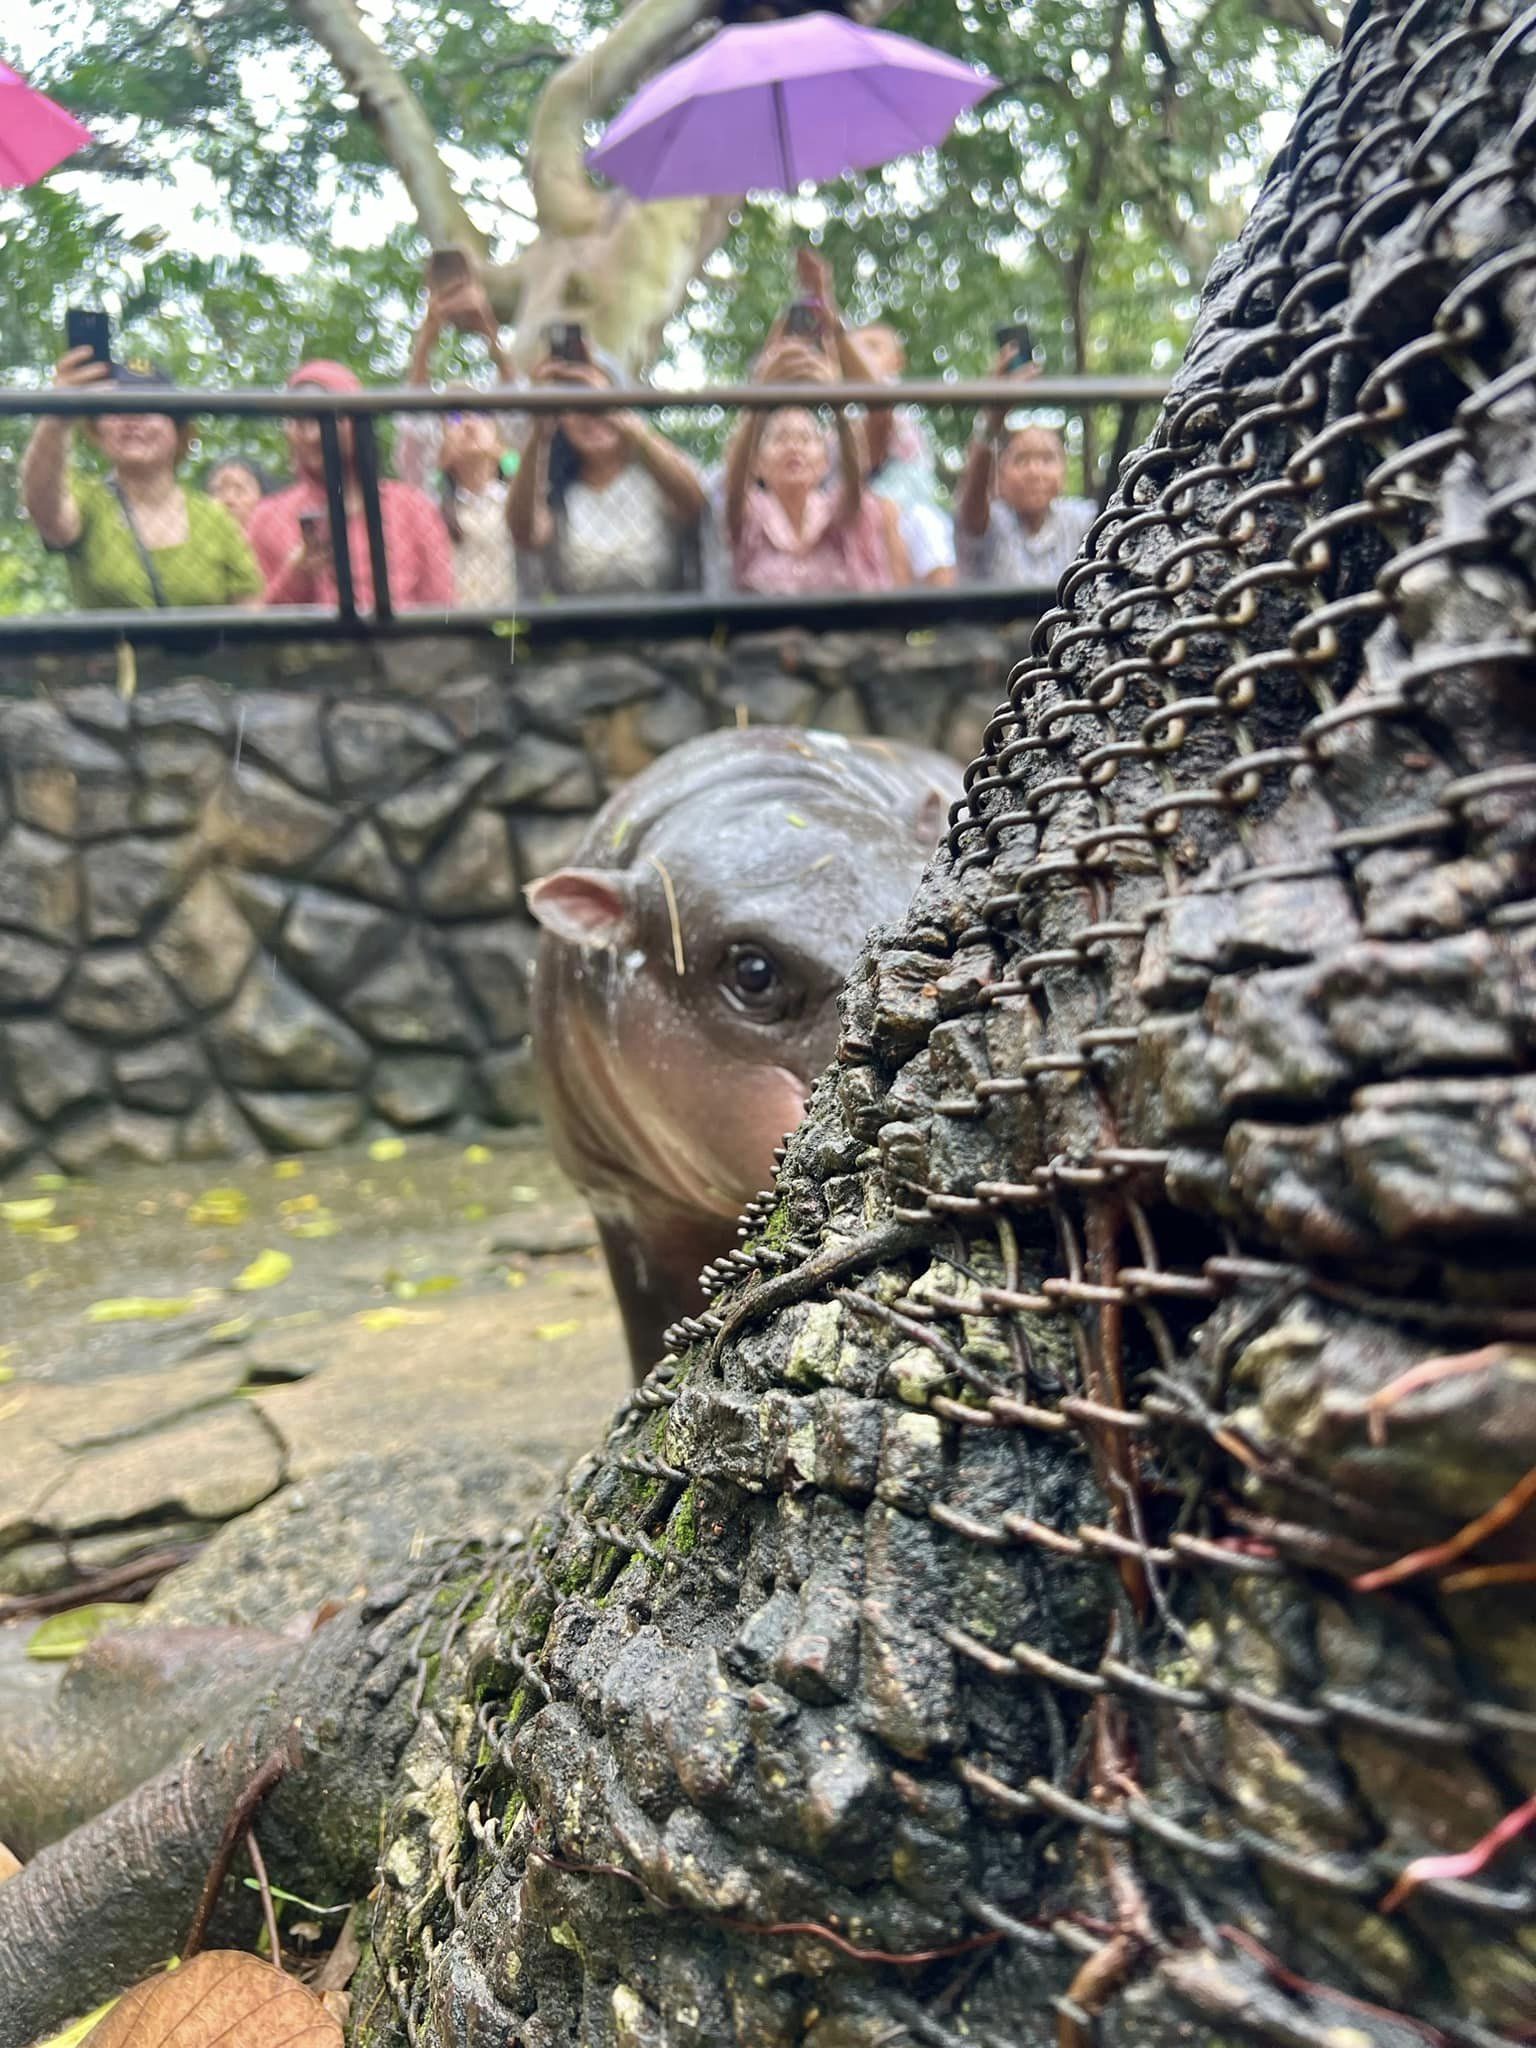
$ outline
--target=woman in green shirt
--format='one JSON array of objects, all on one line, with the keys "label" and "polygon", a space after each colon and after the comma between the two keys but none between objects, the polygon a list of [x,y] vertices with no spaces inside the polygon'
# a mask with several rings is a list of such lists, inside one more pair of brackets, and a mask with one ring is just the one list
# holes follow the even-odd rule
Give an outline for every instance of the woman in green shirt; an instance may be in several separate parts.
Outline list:
[{"label": "woman in green shirt", "polygon": [[[259,603],[263,581],[242,533],[223,506],[180,483],[176,471],[189,443],[191,429],[162,414],[101,415],[84,429],[111,465],[107,480],[73,472],[69,460],[72,425],[62,417],[44,417],[35,429],[22,462],[22,483],[25,506],[45,546],[66,556],[73,598],[80,609],[135,609],[156,607],[251,606]],[[60,388],[80,388],[107,380],[140,388],[166,384],[160,375],[101,364],[85,349],[73,349],[58,362],[54,382]]]}]

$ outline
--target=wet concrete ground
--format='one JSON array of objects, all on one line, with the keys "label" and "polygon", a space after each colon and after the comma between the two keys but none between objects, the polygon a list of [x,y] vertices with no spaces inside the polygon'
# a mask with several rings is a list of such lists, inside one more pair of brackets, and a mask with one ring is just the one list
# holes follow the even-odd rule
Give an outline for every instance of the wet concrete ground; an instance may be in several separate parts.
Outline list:
[{"label": "wet concrete ground", "polygon": [[163,1617],[279,1621],[330,1577],[340,1597],[425,1536],[526,1517],[573,1457],[595,1442],[629,1382],[619,1325],[585,1208],[536,1144],[481,1146],[428,1137],[285,1161],[121,1171],[94,1183],[10,1182],[0,1198],[0,1593],[26,1592],[169,1543],[217,1540],[162,1587],[151,1606]]}]

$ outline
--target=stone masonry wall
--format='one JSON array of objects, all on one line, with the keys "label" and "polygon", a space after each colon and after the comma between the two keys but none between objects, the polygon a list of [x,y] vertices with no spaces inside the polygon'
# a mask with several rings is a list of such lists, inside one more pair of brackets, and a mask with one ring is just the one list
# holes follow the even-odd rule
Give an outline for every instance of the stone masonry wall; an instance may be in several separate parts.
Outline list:
[{"label": "stone masonry wall", "polygon": [[160,1162],[323,1147],[372,1131],[520,1123],[538,1115],[526,1030],[536,929],[523,911],[522,885],[567,860],[598,802],[662,751],[718,724],[801,723],[922,740],[968,760],[1028,635],[1028,623],[1005,631],[959,626],[921,633],[778,633],[507,659],[506,641],[447,639],[358,648],[277,642],[197,655],[140,653],[131,697],[112,653],[0,657],[0,1169],[92,1170],[116,1158]]}]

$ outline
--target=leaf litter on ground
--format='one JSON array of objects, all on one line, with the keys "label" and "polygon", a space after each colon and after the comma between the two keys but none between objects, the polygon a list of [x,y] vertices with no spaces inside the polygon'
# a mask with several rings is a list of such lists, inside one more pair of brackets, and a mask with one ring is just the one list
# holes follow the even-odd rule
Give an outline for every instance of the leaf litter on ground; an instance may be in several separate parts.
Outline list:
[{"label": "leaf litter on ground", "polygon": [[263,1959],[244,1952],[208,1949],[179,1967],[145,1980],[124,1993],[87,2036],[95,2048],[334,2048],[342,2048],[342,2027],[313,1992]]}]

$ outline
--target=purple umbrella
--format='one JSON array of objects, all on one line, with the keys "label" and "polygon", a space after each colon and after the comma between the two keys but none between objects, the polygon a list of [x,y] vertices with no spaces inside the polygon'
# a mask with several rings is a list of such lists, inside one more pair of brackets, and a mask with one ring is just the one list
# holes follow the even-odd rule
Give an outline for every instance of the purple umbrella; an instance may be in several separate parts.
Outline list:
[{"label": "purple umbrella", "polygon": [[37,182],[63,160],[92,139],[89,131],[47,96],[29,87],[14,69],[0,61],[0,186],[25,186]]},{"label": "purple umbrella", "polygon": [[815,12],[796,19],[731,27],[645,85],[615,119],[587,162],[641,199],[735,194],[748,189],[794,190],[806,180],[818,182],[936,144],[947,134],[957,115],[986,95],[997,83],[986,73],[902,36],[860,26],[842,17]]}]

